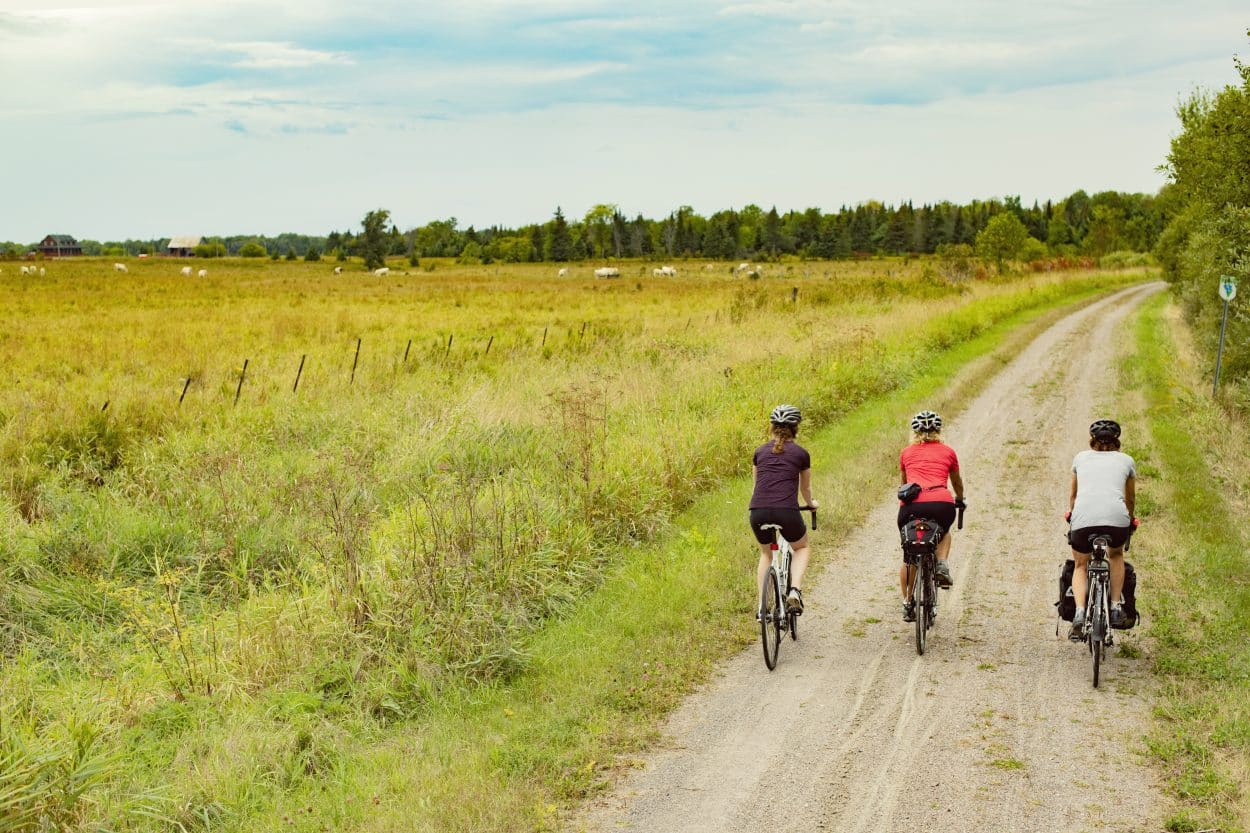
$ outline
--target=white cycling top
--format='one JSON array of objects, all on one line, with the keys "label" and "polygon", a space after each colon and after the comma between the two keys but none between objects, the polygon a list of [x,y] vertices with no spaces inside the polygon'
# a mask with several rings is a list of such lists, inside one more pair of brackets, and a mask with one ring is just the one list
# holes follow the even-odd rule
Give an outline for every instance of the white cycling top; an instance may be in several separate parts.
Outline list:
[{"label": "white cycling top", "polygon": [[1128,527],[1132,520],[1125,501],[1125,489],[1128,478],[1135,477],[1135,463],[1132,457],[1119,451],[1099,451],[1087,450],[1079,453],[1074,457],[1073,470],[1077,479],[1077,494],[1071,517],[1071,529],[1078,529],[1097,526]]}]

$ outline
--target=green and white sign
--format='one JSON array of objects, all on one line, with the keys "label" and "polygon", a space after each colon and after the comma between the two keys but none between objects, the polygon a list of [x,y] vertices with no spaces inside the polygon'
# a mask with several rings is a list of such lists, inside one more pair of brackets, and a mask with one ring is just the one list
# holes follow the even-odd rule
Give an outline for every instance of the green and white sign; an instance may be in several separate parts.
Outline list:
[{"label": "green and white sign", "polygon": [[1219,285],[1219,295],[1221,299],[1227,302],[1232,300],[1236,295],[1236,280],[1233,276],[1225,275],[1221,275]]}]

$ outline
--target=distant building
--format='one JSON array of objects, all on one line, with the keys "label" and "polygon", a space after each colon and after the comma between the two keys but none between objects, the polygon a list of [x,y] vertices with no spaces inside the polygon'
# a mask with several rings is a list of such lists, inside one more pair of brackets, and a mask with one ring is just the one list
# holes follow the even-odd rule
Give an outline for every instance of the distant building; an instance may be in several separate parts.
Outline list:
[{"label": "distant building", "polygon": [[72,236],[51,234],[44,237],[36,250],[45,257],[50,258],[78,256],[82,255],[82,248]]},{"label": "distant building", "polygon": [[194,255],[194,249],[203,242],[202,236],[187,236],[176,236],[171,239],[167,247],[167,255],[171,257],[190,257]]}]

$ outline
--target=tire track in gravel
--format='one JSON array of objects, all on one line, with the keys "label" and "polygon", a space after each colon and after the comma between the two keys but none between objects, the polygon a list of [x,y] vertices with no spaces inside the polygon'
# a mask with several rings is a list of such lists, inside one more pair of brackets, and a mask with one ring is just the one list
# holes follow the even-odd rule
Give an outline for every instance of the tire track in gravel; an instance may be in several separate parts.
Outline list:
[{"label": "tire track in gravel", "polygon": [[800,642],[785,642],[777,670],[767,673],[755,644],[727,662],[716,680],[687,700],[667,721],[668,743],[572,822],[571,829],[594,831],[752,831],[784,821],[797,829],[884,833],[908,828],[941,831],[1143,831],[1160,829],[1159,790],[1153,774],[1132,752],[1147,717],[1147,669],[1114,654],[1104,668],[1103,688],[1091,689],[1088,652],[1054,635],[1055,578],[1065,550],[1061,535],[1071,457],[1084,446],[1089,421],[1113,403],[1116,328],[1139,302],[1162,287],[1154,284],[1122,290],[1067,316],[1035,338],[950,425],[947,438],[959,453],[971,504],[965,530],[955,534],[952,559],[956,588],[940,594],[940,611],[924,657],[917,657],[897,600],[895,502],[886,498],[834,552],[815,544],[826,569],[810,587]]}]

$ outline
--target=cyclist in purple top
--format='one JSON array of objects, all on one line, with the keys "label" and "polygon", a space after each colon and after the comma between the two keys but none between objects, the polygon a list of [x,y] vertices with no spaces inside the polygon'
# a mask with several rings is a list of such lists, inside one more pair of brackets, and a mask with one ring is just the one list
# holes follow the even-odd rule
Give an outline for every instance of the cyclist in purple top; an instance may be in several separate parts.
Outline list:
[{"label": "cyclist in purple top", "polygon": [[789,405],[778,405],[770,415],[771,440],[755,450],[753,457],[754,490],[749,507],[750,523],[760,548],[760,557],[757,573],[757,590],[761,590],[772,563],[773,530],[761,530],[760,525],[775,524],[781,525],[781,535],[790,543],[793,550],[790,573],[792,587],[786,599],[786,610],[801,613],[803,605],[800,587],[809,559],[809,542],[806,527],[799,508],[798,496],[801,492],[806,505],[814,507],[818,505],[811,497],[811,466],[809,453],[794,441],[802,415],[798,409]]}]

